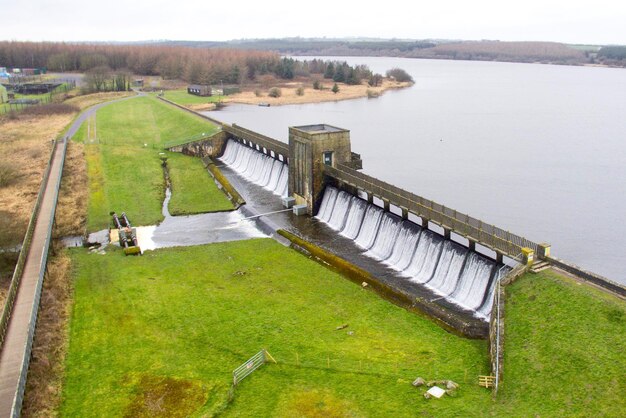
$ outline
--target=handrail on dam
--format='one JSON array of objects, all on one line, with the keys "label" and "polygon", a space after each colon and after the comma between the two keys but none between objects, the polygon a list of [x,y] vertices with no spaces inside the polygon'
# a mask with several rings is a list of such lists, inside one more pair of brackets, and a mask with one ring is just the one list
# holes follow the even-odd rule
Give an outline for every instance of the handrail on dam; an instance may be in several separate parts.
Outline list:
[{"label": "handrail on dam", "polygon": [[230,125],[222,124],[222,130],[236,137],[250,141],[276,153],[281,154],[286,158],[289,156],[289,146],[285,143],[270,137],[266,136],[245,128],[239,126],[235,124]]},{"label": "handrail on dam", "polygon": [[340,163],[337,167],[324,166],[325,174],[338,180],[388,201],[422,218],[431,221],[468,239],[511,257],[517,256],[525,246],[537,252],[538,245],[534,242],[452,209],[362,173]]}]

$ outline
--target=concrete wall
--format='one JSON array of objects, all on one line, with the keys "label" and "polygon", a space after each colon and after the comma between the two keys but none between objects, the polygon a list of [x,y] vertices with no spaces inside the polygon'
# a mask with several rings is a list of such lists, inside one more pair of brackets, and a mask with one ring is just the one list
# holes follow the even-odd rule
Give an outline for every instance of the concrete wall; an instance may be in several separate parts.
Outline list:
[{"label": "concrete wall", "polygon": [[220,131],[205,139],[176,146],[171,147],[167,150],[174,152],[179,152],[191,156],[203,158],[207,157],[216,158],[222,155],[225,144],[229,136],[226,132]]},{"label": "concrete wall", "polygon": [[550,264],[589,282],[612,292],[621,297],[626,297],[626,287],[618,283],[612,281],[604,277],[589,271],[585,270],[578,266],[554,257],[546,257],[546,261],[549,261]]}]

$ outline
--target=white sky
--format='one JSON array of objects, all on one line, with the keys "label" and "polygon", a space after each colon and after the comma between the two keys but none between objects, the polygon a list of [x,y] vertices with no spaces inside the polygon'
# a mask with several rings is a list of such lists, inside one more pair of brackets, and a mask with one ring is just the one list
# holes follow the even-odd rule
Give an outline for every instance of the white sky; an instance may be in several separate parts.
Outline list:
[{"label": "white sky", "polygon": [[405,1],[371,1],[322,0],[306,2],[295,0],[261,0],[253,1],[231,0],[110,0],[106,1],[80,0],[0,0],[0,40],[67,41],[128,41],[166,39],[173,40],[223,40],[249,38],[294,37],[349,37],[477,39],[522,40],[538,40],[595,44],[626,44],[626,0],[529,0],[510,2],[503,0],[477,0],[455,1],[451,0]]}]

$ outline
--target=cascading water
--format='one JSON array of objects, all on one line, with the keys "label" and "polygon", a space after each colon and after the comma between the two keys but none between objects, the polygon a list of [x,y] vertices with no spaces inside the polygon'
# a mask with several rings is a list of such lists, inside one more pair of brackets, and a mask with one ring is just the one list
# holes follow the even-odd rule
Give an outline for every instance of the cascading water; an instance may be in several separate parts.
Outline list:
[{"label": "cascading water", "polygon": [[352,200],[352,196],[345,191],[341,191],[337,196],[334,207],[331,214],[329,218],[326,222],[334,229],[340,231],[344,228],[347,216]]},{"label": "cascading water", "polygon": [[474,315],[485,320],[490,317],[495,271],[498,267],[495,262],[452,241],[445,239],[434,232],[423,228],[410,221],[401,219],[357,197],[329,186],[325,192],[316,217],[343,236],[352,240],[361,248],[365,250],[364,254],[383,262],[411,281],[422,284],[451,302],[465,309],[473,311]]},{"label": "cascading water", "polygon": [[443,245],[442,254],[436,268],[432,279],[425,284],[435,292],[444,296],[451,294],[455,289],[461,274],[461,270],[463,269],[464,261],[467,255],[468,251],[455,242],[446,240]]},{"label": "cascading water", "polygon": [[398,217],[388,212],[385,212],[382,218],[374,244],[366,254],[367,255],[380,260],[385,260],[391,256],[394,246],[396,238],[400,230],[401,223]]},{"label": "cascading water", "polygon": [[350,207],[344,228],[339,233],[349,239],[355,239],[358,235],[361,228],[367,207],[367,202],[363,201],[363,200],[356,197],[352,197]]},{"label": "cascading water", "polygon": [[368,205],[359,233],[354,242],[362,248],[367,249],[371,248],[375,241],[380,224],[383,214],[383,210],[372,205]]},{"label": "cascading water", "polygon": [[404,221],[402,225],[390,257],[384,262],[396,270],[401,271],[407,268],[411,262],[421,235],[421,228],[409,221]]},{"label": "cascading water", "polygon": [[288,187],[288,169],[286,164],[260,152],[255,149],[230,139],[226,144],[225,150],[220,160],[246,179],[267,189],[281,196],[286,196]]},{"label": "cascading water", "polygon": [[476,253],[470,252],[459,281],[459,284],[449,298],[455,303],[467,309],[476,310],[480,308],[485,296],[485,290],[488,286],[488,282],[492,277],[495,264]]},{"label": "cascading water", "polygon": [[331,216],[337,197],[338,193],[337,189],[332,188],[325,193],[323,197],[316,217],[324,222],[328,222]]},{"label": "cascading water", "polygon": [[443,244],[443,239],[438,236],[433,232],[428,230],[423,230],[414,255],[409,266],[400,273],[408,277],[413,281],[420,283],[428,282],[432,277],[442,252]]}]

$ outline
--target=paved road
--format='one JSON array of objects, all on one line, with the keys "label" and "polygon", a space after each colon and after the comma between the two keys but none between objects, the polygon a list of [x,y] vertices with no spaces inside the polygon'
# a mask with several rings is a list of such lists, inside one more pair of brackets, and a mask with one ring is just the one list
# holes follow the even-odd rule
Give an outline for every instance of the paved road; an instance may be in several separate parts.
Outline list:
[{"label": "paved road", "polygon": [[[32,242],[27,255],[25,265],[4,341],[0,354],[0,418],[19,416],[32,343],[34,327],[37,315],[50,238],[50,234],[54,218],[58,193],[58,185],[62,176],[66,141],[76,133],[82,123],[98,109],[114,102],[107,102],[91,107],[80,115],[71,126],[65,139],[57,142],[51,164],[50,174],[45,187],[33,235]],[[133,97],[121,99],[126,100]]]}]

